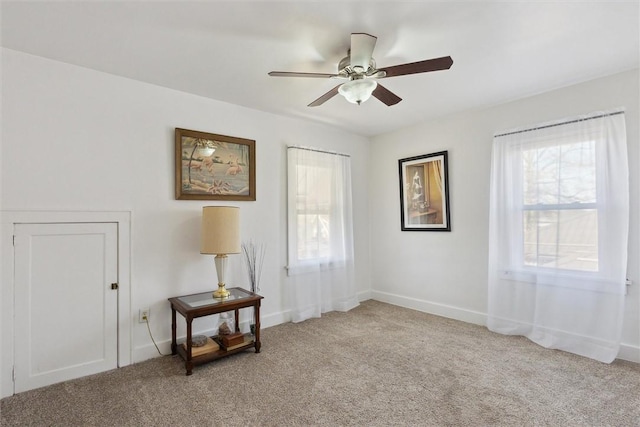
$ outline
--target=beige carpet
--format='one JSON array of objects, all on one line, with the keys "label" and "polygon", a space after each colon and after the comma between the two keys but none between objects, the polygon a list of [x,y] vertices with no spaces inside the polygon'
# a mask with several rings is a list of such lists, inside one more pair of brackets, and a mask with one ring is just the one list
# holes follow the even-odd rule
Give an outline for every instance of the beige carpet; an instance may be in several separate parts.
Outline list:
[{"label": "beige carpet", "polygon": [[235,426],[258,425],[272,426],[351,425],[374,426],[400,425],[421,426],[640,426],[640,365],[621,361],[608,365],[562,352],[544,349],[523,338],[496,335],[481,327],[438,317],[369,300],[349,313],[333,313],[299,324],[285,324],[263,330],[262,352],[258,355],[250,351],[195,368],[192,376],[185,377],[182,361],[176,357],[162,357],[124,368],[19,394],[1,401],[2,426]]}]

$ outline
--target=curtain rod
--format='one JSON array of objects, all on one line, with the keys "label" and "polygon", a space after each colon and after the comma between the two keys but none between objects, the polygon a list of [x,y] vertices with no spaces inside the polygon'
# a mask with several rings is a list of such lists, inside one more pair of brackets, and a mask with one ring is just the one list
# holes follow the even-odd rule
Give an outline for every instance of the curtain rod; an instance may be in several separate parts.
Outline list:
[{"label": "curtain rod", "polygon": [[522,133],[553,127],[563,125],[575,123],[588,120],[621,114],[624,114],[624,110],[609,113],[601,114],[594,116],[589,117],[570,120],[563,122],[550,124],[536,127],[532,128],[499,134],[493,136],[495,138],[517,134]]},{"label": "curtain rod", "polygon": [[297,149],[316,152],[324,153],[329,154],[346,157],[350,157],[350,155],[336,152],[328,151],[312,148],[303,147],[299,146],[288,146],[287,149]]}]

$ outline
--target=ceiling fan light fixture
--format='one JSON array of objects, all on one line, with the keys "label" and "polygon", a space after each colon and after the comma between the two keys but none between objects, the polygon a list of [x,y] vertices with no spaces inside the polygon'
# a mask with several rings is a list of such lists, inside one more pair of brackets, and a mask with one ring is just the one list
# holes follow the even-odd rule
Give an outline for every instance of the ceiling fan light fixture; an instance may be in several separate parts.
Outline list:
[{"label": "ceiling fan light fixture", "polygon": [[368,100],[377,86],[377,82],[375,80],[367,79],[355,79],[341,85],[338,90],[338,91],[348,102],[360,105],[363,102]]}]

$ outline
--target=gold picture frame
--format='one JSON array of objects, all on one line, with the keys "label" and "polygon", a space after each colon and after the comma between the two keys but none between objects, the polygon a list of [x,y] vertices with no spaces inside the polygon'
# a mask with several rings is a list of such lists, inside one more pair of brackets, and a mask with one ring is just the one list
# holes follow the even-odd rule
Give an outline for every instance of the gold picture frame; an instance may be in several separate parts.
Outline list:
[{"label": "gold picture frame", "polygon": [[180,128],[175,128],[175,199],[180,200],[209,200],[256,201],[255,154],[255,140],[208,133]]}]

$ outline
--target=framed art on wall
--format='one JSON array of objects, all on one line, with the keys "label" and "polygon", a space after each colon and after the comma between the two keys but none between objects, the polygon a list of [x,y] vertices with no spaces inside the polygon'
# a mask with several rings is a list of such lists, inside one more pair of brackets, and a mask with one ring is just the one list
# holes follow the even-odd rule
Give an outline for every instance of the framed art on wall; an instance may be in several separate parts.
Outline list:
[{"label": "framed art on wall", "polygon": [[401,211],[401,231],[451,231],[449,203],[447,151],[411,157],[399,160],[400,197]]},{"label": "framed art on wall", "polygon": [[176,128],[175,133],[175,198],[179,200],[215,200],[256,201],[255,168],[255,141],[247,139]]}]

